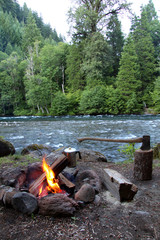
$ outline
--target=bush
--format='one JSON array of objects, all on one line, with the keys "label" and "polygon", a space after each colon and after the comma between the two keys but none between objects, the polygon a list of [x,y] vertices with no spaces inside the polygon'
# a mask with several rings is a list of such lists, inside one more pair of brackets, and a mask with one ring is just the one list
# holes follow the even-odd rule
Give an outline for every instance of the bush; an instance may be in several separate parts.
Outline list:
[{"label": "bush", "polygon": [[103,114],[105,113],[106,95],[106,88],[103,86],[96,86],[96,87],[83,91],[80,101],[80,112],[84,114]]},{"label": "bush", "polygon": [[51,110],[50,112],[52,114],[50,115],[57,116],[67,115],[69,110],[69,101],[65,94],[61,93],[62,92],[57,92],[55,95],[54,100],[53,98]]},{"label": "bush", "polygon": [[110,86],[106,88],[106,110],[105,108],[106,113],[113,114],[120,114],[124,113],[125,109],[125,102],[124,97],[118,89],[115,89],[111,86]]}]

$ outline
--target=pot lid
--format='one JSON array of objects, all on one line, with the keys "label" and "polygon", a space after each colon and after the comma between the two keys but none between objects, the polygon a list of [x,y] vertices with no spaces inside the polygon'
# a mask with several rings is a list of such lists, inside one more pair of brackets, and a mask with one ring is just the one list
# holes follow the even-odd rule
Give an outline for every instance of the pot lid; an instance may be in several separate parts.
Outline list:
[{"label": "pot lid", "polygon": [[67,153],[76,152],[76,149],[74,148],[68,147],[70,148],[67,148],[63,151]]}]

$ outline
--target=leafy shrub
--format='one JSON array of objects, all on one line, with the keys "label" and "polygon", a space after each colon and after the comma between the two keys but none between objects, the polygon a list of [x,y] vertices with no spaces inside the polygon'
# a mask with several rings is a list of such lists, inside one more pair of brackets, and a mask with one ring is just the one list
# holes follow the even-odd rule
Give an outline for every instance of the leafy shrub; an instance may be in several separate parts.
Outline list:
[{"label": "leafy shrub", "polygon": [[106,107],[105,112],[111,114],[120,114],[125,112],[123,112],[125,108],[125,102],[124,97],[118,89],[114,89],[112,86],[108,86],[106,89]]},{"label": "leafy shrub", "polygon": [[120,149],[118,149],[119,152],[126,156],[127,160],[127,161],[132,162],[134,157],[134,153],[136,149],[135,148],[134,146],[136,145],[133,143],[129,143],[131,144],[125,144],[125,145],[120,147]]},{"label": "leafy shrub", "polygon": [[97,86],[90,89],[83,91],[80,101],[80,109],[81,113],[86,114],[103,114],[105,113],[106,95],[106,88],[103,86]]},{"label": "leafy shrub", "polygon": [[55,116],[59,116],[66,115],[68,114],[69,106],[69,101],[65,94],[64,94],[61,92],[57,92],[55,95],[54,99],[53,99],[52,103],[51,112],[50,110],[51,115]]}]

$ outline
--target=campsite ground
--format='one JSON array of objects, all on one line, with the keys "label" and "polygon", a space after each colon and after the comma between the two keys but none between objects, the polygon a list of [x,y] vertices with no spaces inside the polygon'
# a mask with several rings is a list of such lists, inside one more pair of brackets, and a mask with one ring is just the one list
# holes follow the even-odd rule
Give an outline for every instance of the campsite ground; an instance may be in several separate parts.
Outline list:
[{"label": "campsite ground", "polygon": [[[45,216],[41,216],[37,214],[28,216],[18,212],[11,208],[7,208],[1,205],[0,206],[0,239],[5,240],[9,239],[26,240],[32,239],[37,240],[62,240],[69,239],[80,240],[78,239],[88,240],[92,239],[96,240],[111,239],[115,240],[122,239],[148,240],[153,239],[157,240],[160,239],[160,171],[159,160],[154,160],[153,169],[153,178],[149,181],[135,181],[133,178],[133,163],[124,164],[104,163],[94,163],[94,168],[97,169],[109,167],[118,171],[119,172],[132,182],[137,185],[138,191],[132,202],[125,202],[121,203],[112,196],[108,191],[104,190],[98,195],[97,202],[86,205],[80,209],[78,209],[73,217],[57,217],[59,218]],[[10,163],[7,167],[11,167]]]}]

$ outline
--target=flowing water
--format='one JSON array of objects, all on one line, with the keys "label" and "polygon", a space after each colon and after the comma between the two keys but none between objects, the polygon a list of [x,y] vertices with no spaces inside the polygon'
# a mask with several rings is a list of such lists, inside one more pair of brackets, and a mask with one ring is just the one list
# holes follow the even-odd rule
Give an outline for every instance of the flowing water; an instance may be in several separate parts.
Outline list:
[{"label": "flowing water", "polygon": [[[78,116],[70,117],[72,116],[60,117],[24,117],[26,116],[18,117],[0,117],[0,136],[2,136],[13,144],[17,152],[20,152],[23,148],[32,143],[39,144],[43,144],[58,148],[63,146],[66,147],[70,146],[78,149],[82,148],[86,148],[101,152],[103,154],[107,157],[108,161],[114,161],[112,162],[122,161],[126,158],[117,150],[124,144],[120,143],[114,143],[95,141],[84,141],[80,143],[77,140],[77,138],[84,137],[95,137],[117,139],[123,139],[141,137],[144,135],[150,135],[151,139],[151,146],[153,146],[160,141],[160,115],[152,116],[154,115],[145,115],[137,116],[139,115],[119,116],[103,116]],[[142,145],[140,144],[136,144],[136,148]]]}]

